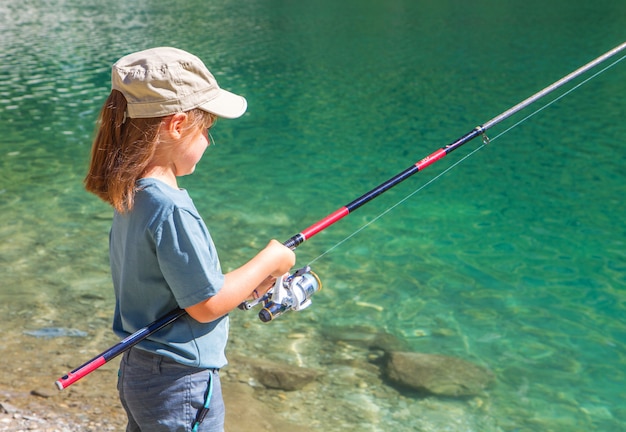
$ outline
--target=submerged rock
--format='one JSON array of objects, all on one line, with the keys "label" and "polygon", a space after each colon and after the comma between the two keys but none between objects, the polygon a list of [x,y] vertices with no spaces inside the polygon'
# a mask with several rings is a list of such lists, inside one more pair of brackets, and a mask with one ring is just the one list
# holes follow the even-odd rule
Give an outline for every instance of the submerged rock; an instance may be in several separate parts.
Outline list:
[{"label": "submerged rock", "polygon": [[363,326],[332,326],[322,329],[321,334],[325,339],[333,341],[341,341],[349,343],[353,345],[372,350],[393,351],[401,350],[407,348],[406,343],[393,335],[379,330],[373,327]]},{"label": "submerged rock", "polygon": [[273,361],[248,357],[230,356],[229,366],[227,369],[229,376],[234,377],[240,382],[254,383],[258,383],[267,388],[289,391],[299,390],[317,379],[322,374],[318,370],[297,366],[278,361]]},{"label": "submerged rock", "polygon": [[299,390],[317,378],[321,374],[318,371],[311,369],[279,363],[266,361],[261,361],[257,360],[252,365],[253,374],[255,379],[266,387],[269,388],[287,391]]},{"label": "submerged rock", "polygon": [[83,331],[77,329],[58,327],[49,327],[33,330],[27,330],[23,332],[24,334],[40,338],[46,338],[69,337],[86,337],[87,333]]},{"label": "submerged rock", "polygon": [[474,396],[480,394],[494,379],[493,373],[487,369],[458,358],[443,355],[406,352],[391,352],[386,355],[385,374],[394,383],[402,387],[417,390],[421,392],[441,396]]}]

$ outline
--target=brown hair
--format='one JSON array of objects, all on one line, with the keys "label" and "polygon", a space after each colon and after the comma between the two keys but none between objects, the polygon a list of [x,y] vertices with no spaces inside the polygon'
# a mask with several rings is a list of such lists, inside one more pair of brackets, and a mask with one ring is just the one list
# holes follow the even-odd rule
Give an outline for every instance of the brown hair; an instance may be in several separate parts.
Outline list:
[{"label": "brown hair", "polygon": [[[164,117],[146,118],[126,118],[127,101],[122,93],[113,89],[103,106],[98,119],[96,136],[92,145],[90,166],[84,181],[86,190],[96,195],[122,213],[132,209],[134,201],[135,183],[143,174],[153,157],[159,141],[159,131]],[[188,111],[188,129],[210,128],[217,116],[199,109]]]}]

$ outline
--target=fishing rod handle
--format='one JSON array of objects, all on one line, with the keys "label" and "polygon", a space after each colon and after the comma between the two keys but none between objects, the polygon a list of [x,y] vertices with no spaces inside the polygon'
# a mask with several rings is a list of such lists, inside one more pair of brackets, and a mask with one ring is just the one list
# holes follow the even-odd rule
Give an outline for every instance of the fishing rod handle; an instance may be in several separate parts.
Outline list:
[{"label": "fishing rod handle", "polygon": [[136,331],[121,341],[57,380],[55,383],[58,389],[62,390],[105,364],[109,361],[128,350],[140,342],[169,324],[186,314],[185,309],[175,309],[166,315],[150,324]]},{"label": "fishing rod handle", "polygon": [[101,355],[92,359],[78,368],[75,369],[57,380],[55,384],[59,390],[63,390],[77,381],[100,367],[108,361]]}]

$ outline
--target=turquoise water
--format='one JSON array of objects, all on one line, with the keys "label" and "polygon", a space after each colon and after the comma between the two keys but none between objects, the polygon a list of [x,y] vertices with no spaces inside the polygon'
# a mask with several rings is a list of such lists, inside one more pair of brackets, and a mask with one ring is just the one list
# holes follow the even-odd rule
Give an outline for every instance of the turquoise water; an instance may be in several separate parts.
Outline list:
[{"label": "turquoise water", "polygon": [[[0,125],[0,206],[4,222],[0,228],[0,306],[6,338],[0,349],[34,349],[23,328],[66,327],[92,332],[90,345],[106,349],[113,301],[107,262],[107,234],[111,216],[108,207],[82,190],[94,120],[109,90],[109,65],[124,53],[152,46],[170,45],[189,50],[204,59],[222,86],[247,96],[250,111],[240,120],[220,121],[212,133],[215,140],[194,175],[182,180],[210,227],[226,270],[240,265],[273,237],[283,241],[439,148],[624,41],[626,3],[611,1],[407,1],[228,1],[144,2],[28,1],[0,6]],[[621,62],[511,130],[506,129],[592,75],[588,74],[489,131],[492,143],[454,166],[482,144],[476,139],[306,242],[297,251],[299,265],[311,264],[325,285],[308,310],[288,314],[269,325],[261,324],[253,313],[233,312],[232,351],[327,370],[330,380],[307,392],[289,395],[290,402],[306,404],[306,409],[286,410],[285,416],[321,430],[414,431],[626,431],[626,245],[625,102],[626,63]],[[494,370],[497,383],[481,397],[458,401],[409,397],[390,388],[364,365],[370,352],[353,342],[331,340],[327,333],[358,326],[395,336],[412,350],[460,357]],[[44,358],[33,363],[42,381],[54,382],[66,365],[49,366]],[[87,341],[72,339],[65,348],[76,351],[71,364],[76,365],[89,357],[80,348]],[[355,232],[414,192],[408,199],[352,237]],[[6,354],[1,356],[3,371],[11,370]],[[4,372],[3,385],[16,382]]]}]

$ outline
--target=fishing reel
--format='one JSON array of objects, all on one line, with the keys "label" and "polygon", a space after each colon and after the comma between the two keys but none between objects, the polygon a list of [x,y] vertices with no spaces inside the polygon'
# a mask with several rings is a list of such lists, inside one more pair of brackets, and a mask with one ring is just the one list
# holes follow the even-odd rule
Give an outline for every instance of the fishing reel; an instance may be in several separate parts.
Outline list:
[{"label": "fishing reel", "polygon": [[305,266],[286,277],[282,276],[276,280],[275,284],[264,296],[254,300],[242,302],[238,307],[243,310],[249,310],[260,303],[264,304],[262,309],[258,314],[261,321],[266,322],[271,321],[289,310],[293,310],[298,311],[307,308],[311,303],[311,296],[322,288],[322,284],[318,276],[312,272],[309,266]]}]

